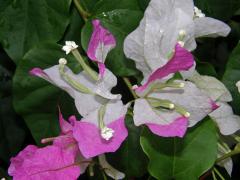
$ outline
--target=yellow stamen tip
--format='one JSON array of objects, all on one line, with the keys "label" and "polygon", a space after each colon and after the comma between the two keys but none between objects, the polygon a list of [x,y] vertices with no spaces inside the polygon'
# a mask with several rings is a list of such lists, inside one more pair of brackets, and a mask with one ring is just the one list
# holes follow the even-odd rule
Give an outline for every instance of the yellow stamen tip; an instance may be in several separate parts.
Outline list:
[{"label": "yellow stamen tip", "polygon": [[67,64],[67,60],[64,58],[60,58],[59,60],[59,64],[62,65],[66,65]]},{"label": "yellow stamen tip", "polygon": [[180,88],[184,88],[185,86],[185,84],[184,83],[180,83],[179,86]]},{"label": "yellow stamen tip", "polygon": [[176,108],[175,107],[175,105],[173,104],[169,104],[169,108],[172,109]]}]

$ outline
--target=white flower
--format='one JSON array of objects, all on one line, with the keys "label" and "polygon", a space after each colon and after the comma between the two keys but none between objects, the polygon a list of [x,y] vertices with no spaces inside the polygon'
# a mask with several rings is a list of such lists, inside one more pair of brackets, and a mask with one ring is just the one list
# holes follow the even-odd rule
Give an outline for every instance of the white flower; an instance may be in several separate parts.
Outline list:
[{"label": "white flower", "polygon": [[213,77],[209,76],[203,76],[199,74],[195,71],[193,75],[189,80],[195,83],[199,89],[200,89],[209,95],[214,102],[220,107],[216,109],[216,110],[209,114],[209,115],[217,124],[220,130],[221,134],[226,135],[230,135],[234,133],[240,129],[240,117],[234,114],[232,109],[230,105],[227,103],[232,101],[232,97],[230,93],[223,83],[217,79]]},{"label": "white flower", "polygon": [[240,82],[239,80],[236,84],[237,87],[240,94]]},{"label": "white flower", "polygon": [[78,45],[73,41],[66,41],[64,46],[63,46],[62,50],[66,52],[66,54],[68,54],[73,50],[78,48]]},{"label": "white flower", "polygon": [[101,129],[101,134],[102,138],[108,141],[109,140],[113,137],[114,131],[114,130],[105,126],[105,127]]},{"label": "white flower", "polygon": [[59,60],[59,64],[64,65],[68,64],[67,63],[67,60],[64,58],[60,58]]},{"label": "white flower", "polygon": [[218,20],[208,17],[204,17],[204,15],[199,9],[195,8],[192,0],[151,0],[144,14],[144,18],[142,19],[138,28],[127,36],[124,42],[124,52],[127,57],[135,61],[137,70],[138,68],[143,74],[145,80],[151,72],[166,64],[171,56],[177,43],[178,43],[186,49],[193,52],[197,45],[195,39],[201,37],[208,37],[227,36],[230,31],[230,27],[226,24]]},{"label": "white flower", "polygon": [[206,14],[202,13],[202,11],[195,6],[194,9],[194,16],[197,18],[201,18],[206,16],[204,15]]}]

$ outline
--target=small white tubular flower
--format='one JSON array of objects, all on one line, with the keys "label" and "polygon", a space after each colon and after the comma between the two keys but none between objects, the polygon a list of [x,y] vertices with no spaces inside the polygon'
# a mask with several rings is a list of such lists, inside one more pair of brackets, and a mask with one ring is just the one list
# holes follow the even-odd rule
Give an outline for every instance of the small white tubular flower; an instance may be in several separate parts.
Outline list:
[{"label": "small white tubular flower", "polygon": [[237,87],[240,94],[240,82],[239,80],[236,84]]},{"label": "small white tubular flower", "polygon": [[73,50],[78,48],[78,45],[73,41],[66,41],[64,46],[63,46],[62,50],[66,52],[66,54],[68,54]]},{"label": "small white tubular flower", "polygon": [[182,47],[184,47],[185,43],[182,41],[178,41],[178,44]]},{"label": "small white tubular flower", "polygon": [[101,137],[106,140],[108,141],[109,140],[113,137],[114,131],[114,130],[105,126],[105,127],[101,129]]},{"label": "small white tubular flower", "polygon": [[64,58],[60,58],[59,60],[59,64],[62,65],[66,65],[67,64],[67,60]]},{"label": "small white tubular flower", "polygon": [[205,15],[200,9],[195,6],[194,9],[194,11],[195,17],[200,18],[205,17]]}]

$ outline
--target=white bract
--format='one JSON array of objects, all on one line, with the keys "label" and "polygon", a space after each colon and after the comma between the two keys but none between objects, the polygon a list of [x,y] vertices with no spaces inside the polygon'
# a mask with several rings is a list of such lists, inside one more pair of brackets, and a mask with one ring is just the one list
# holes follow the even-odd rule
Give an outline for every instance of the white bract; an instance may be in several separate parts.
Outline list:
[{"label": "white bract", "polygon": [[143,72],[144,78],[145,80],[151,72],[166,64],[174,50],[175,45],[178,43],[185,48],[190,51],[194,50],[196,47],[196,43],[195,38],[206,36],[211,37],[222,36],[226,36],[229,34],[230,30],[229,26],[222,22],[212,18],[204,17],[200,10],[196,9],[194,13],[194,5],[192,0],[151,0],[145,12],[144,17],[141,21],[139,27],[126,37],[124,44],[124,51],[127,57],[133,59],[136,63],[136,67]]},{"label": "white bract", "polygon": [[[120,99],[122,95],[116,94],[116,95],[111,93],[111,89],[117,84],[117,78],[107,68],[103,78],[97,82],[92,79],[83,71],[78,74],[74,74],[67,66],[64,66],[65,60],[61,59],[60,65],[56,65],[51,67],[44,70],[39,69],[35,75],[40,77],[46,80],[65,91],[74,99],[76,107],[80,114],[84,117],[88,115],[91,112],[97,109],[108,102],[108,100],[115,99]],[[69,79],[64,79],[61,75],[59,69],[63,66],[65,76]],[[79,91],[76,87],[81,85],[87,91],[83,92]],[[72,84],[75,85],[76,86],[72,86]]]},{"label": "white bract", "polygon": [[66,41],[64,46],[62,48],[63,52],[64,50],[66,54],[68,54],[73,50],[78,48],[78,45],[73,41]]},{"label": "white bract", "polygon": [[222,83],[217,79],[213,77],[209,76],[201,76],[199,73],[195,72],[193,76],[189,79],[194,82],[197,86],[199,88],[203,91],[207,93],[212,99],[220,107],[208,115],[217,123],[220,130],[223,135],[230,135],[234,133],[240,129],[240,117],[236,115],[235,116],[231,107],[227,102],[231,102],[232,101],[232,97],[230,93],[223,83]]}]

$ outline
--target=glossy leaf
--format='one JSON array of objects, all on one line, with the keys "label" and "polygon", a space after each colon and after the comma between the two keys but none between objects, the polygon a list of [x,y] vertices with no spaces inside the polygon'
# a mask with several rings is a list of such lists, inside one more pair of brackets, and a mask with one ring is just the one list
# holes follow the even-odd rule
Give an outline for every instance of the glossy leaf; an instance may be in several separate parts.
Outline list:
[{"label": "glossy leaf", "polygon": [[162,138],[153,134],[146,128],[144,130],[141,137],[141,145],[144,151],[147,155],[149,157],[150,161],[148,168],[150,174],[157,179],[164,180],[174,179],[179,180],[196,180],[205,172],[214,165],[217,155],[217,133],[215,125],[212,121],[208,119],[197,126],[188,131],[187,135],[183,139],[175,138]]},{"label": "glossy leaf", "polygon": [[[61,51],[61,46],[54,44],[47,44],[39,45],[28,52],[24,57],[19,64],[14,77],[13,87],[14,93],[14,105],[17,112],[23,117],[33,136],[37,143],[40,143],[41,138],[44,138],[58,135],[59,130],[58,125],[58,113],[57,106],[61,107],[62,111],[68,113],[68,115],[76,113],[75,107],[72,98],[64,92],[38,77],[33,77],[28,74],[30,70],[35,67],[46,68],[58,64],[58,59],[65,56],[64,52]],[[75,60],[72,56],[68,56],[69,65],[72,64],[74,68],[79,70],[79,67],[75,65]]]},{"label": "glossy leaf", "polygon": [[240,114],[240,108],[239,110],[240,100],[240,94],[237,89],[236,84],[240,79],[240,41],[237,46],[233,51],[229,59],[224,76],[223,77],[223,81],[226,86],[230,91],[233,97],[233,101],[232,104],[234,109],[236,113]]},{"label": "glossy leaf", "polygon": [[[116,48],[113,49],[109,54],[107,58],[106,63],[107,67],[117,75],[122,76],[129,76],[137,74],[138,72],[135,67],[135,65],[133,61],[126,58],[123,52],[123,42],[126,36],[136,28],[142,16],[142,12],[138,11],[126,10],[121,10],[117,9],[112,11],[103,13],[98,15],[93,18],[96,19],[100,19],[103,26],[109,30],[114,36],[116,38],[117,44]],[[82,45],[85,50],[87,49],[89,40],[91,36],[92,32],[92,25],[90,20],[84,27],[82,31]],[[131,14],[131,16],[128,15]]]},{"label": "glossy leaf", "polygon": [[71,11],[70,23],[68,27],[62,40],[62,41],[64,45],[65,41],[75,41],[77,45],[81,43],[81,30],[84,24],[84,21],[79,14],[79,13],[75,7],[73,7]]},{"label": "glossy leaf", "polygon": [[126,125],[128,129],[128,133],[129,133],[127,138],[123,143],[118,151],[112,154],[107,154],[107,156],[109,163],[113,165],[116,169],[120,170],[125,173],[128,178],[139,177],[143,176],[147,171],[147,163],[148,161],[146,156],[143,152],[140,145],[140,140],[141,128],[137,127],[133,124],[133,120],[131,116],[127,116],[126,121]]},{"label": "glossy leaf", "polygon": [[139,5],[138,0],[118,0],[117,2],[113,0],[102,0],[97,3],[96,4],[94,8],[94,12],[95,14],[99,14],[103,12],[106,12],[118,9],[122,9],[135,10],[140,10],[140,9]]},{"label": "glossy leaf", "polygon": [[33,0],[0,0],[0,6],[3,5],[3,8],[0,9],[0,26],[1,24],[0,33],[0,37],[1,43],[5,50],[14,62],[18,62],[23,56],[26,52],[40,42],[49,41],[56,42],[60,40],[69,22],[69,8],[72,0],[43,0],[39,1]]}]

